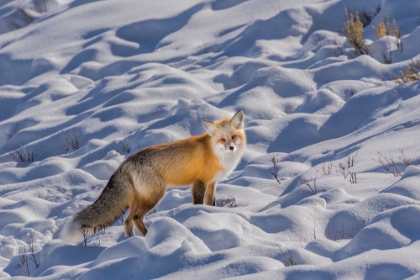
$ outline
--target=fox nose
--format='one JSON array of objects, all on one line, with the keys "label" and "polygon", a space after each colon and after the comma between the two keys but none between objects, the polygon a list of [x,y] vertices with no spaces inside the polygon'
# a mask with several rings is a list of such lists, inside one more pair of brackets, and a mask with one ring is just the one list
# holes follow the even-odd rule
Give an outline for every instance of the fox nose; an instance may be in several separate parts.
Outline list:
[{"label": "fox nose", "polygon": [[229,149],[232,151],[234,151],[235,147],[234,146],[230,146]]}]

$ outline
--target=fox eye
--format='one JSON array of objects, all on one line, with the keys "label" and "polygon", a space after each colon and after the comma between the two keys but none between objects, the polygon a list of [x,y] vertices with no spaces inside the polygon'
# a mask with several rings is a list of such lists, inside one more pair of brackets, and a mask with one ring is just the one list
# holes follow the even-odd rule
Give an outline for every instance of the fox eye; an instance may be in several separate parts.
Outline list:
[{"label": "fox eye", "polygon": [[232,135],[231,139],[232,137],[232,140],[236,138],[236,135]]},{"label": "fox eye", "polygon": [[227,140],[225,138],[221,138],[220,140],[221,142],[225,142]]}]

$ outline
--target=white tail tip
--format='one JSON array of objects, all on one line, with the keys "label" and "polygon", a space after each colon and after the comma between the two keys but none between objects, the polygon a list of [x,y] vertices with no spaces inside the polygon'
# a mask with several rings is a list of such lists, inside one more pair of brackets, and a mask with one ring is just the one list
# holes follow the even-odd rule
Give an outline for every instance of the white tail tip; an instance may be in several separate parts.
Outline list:
[{"label": "white tail tip", "polygon": [[64,241],[76,243],[83,241],[85,237],[81,228],[81,226],[78,222],[74,220],[73,216],[66,221],[60,234],[60,238]]}]

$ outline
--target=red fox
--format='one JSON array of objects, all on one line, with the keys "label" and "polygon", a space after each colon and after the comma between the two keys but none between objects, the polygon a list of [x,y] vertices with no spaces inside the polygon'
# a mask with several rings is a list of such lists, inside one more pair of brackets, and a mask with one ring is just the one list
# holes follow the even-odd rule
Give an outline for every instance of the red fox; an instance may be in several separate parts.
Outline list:
[{"label": "red fox", "polygon": [[167,186],[179,186],[192,185],[192,192],[193,204],[199,204],[214,205],[216,186],[219,181],[225,178],[234,170],[241,159],[246,145],[246,136],[244,130],[244,114],[241,109],[231,118],[227,118],[215,121],[202,120],[203,127],[208,131],[204,134],[173,142],[152,146],[139,150],[124,161],[113,174],[98,199],[91,205],[76,214],[67,221],[61,234],[62,239],[78,242],[84,239],[86,234],[93,233],[113,224],[130,206],[130,212],[124,223],[125,234],[127,237],[134,236],[133,224],[144,237],[148,230],[143,221],[146,214],[155,207],[164,196]]}]

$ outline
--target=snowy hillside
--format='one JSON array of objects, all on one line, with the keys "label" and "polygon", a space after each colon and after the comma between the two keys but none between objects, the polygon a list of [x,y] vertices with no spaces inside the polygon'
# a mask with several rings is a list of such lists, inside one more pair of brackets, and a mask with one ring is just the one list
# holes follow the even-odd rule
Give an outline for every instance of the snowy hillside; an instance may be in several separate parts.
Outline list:
[{"label": "snowy hillside", "polygon": [[[45,279],[219,279],[239,276],[245,279],[420,279],[420,148],[420,82],[396,84],[393,79],[410,64],[420,60],[420,0],[196,0],[184,1],[106,0],[0,0],[0,277],[41,277]],[[216,194],[217,206],[193,205],[190,186],[168,190],[162,200],[146,219],[149,229],[147,236],[125,237],[122,221],[88,238],[87,244],[71,244],[58,238],[64,223],[73,215],[96,200],[114,171],[124,159],[141,148],[204,133],[200,119],[213,120],[230,116],[240,109],[244,111],[248,145],[242,161],[229,178],[219,183]],[[343,33],[345,21],[357,11],[360,15],[366,54],[358,55]],[[377,39],[378,26],[387,17],[399,27],[401,37],[391,35]]]}]

